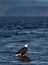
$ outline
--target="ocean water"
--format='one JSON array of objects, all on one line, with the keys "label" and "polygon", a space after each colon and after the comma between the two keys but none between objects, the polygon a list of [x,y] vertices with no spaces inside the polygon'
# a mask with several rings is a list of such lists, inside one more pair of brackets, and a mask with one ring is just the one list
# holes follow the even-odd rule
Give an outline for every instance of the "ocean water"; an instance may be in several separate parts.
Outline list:
[{"label": "ocean water", "polygon": [[[26,64],[31,65],[48,65],[48,17],[0,17],[0,65],[28,65]],[[26,54],[29,58],[30,56],[31,61],[29,62],[24,62],[20,61],[20,59],[15,56],[17,51],[21,48],[25,46],[24,45],[25,42],[28,43],[29,47],[28,46],[28,50]]]}]

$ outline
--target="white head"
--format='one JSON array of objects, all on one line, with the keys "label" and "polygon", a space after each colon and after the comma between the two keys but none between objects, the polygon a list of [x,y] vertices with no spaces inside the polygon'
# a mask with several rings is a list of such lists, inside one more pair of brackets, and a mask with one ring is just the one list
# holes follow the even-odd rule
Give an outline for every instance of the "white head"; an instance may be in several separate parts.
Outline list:
[{"label": "white head", "polygon": [[28,45],[29,44],[25,43],[24,47],[28,47]]}]

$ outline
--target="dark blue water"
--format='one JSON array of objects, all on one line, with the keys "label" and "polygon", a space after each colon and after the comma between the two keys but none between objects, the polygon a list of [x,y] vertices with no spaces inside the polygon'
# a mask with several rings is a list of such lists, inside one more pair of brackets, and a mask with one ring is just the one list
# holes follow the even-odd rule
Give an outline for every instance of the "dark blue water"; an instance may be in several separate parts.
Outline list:
[{"label": "dark blue water", "polygon": [[[18,64],[24,65],[28,65],[26,64],[31,65],[48,65],[48,17],[0,17],[0,65],[20,65]],[[20,59],[15,56],[17,51],[21,48],[23,47],[25,42],[27,42],[29,46],[28,50],[26,54],[26,55],[30,57],[31,61],[29,62],[22,62],[19,60]]]}]

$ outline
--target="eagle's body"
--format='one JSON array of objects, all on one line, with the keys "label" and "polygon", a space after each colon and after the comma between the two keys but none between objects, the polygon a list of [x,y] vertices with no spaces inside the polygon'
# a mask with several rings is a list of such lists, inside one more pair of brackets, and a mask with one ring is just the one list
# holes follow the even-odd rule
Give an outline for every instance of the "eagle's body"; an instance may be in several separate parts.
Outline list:
[{"label": "eagle's body", "polygon": [[29,62],[30,60],[30,58],[24,55],[27,51],[28,47],[28,44],[25,44],[25,46],[19,50],[16,54],[17,57],[21,57],[21,61],[25,62]]},{"label": "eagle's body", "polygon": [[15,54],[19,54],[19,57],[21,55],[22,56],[26,53],[27,49],[26,47],[22,48]]},{"label": "eagle's body", "polygon": [[28,48],[28,44],[25,44],[25,46],[19,50],[16,54],[16,56],[22,56],[26,53]]}]

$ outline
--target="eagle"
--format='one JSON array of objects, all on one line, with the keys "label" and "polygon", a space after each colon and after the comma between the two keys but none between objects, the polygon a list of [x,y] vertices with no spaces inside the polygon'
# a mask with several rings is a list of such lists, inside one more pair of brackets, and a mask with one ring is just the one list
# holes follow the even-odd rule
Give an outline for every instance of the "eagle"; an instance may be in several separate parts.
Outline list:
[{"label": "eagle", "polygon": [[30,58],[24,54],[27,52],[28,48],[28,44],[26,43],[25,42],[24,47],[17,51],[16,56],[17,57],[21,57],[21,61],[27,62],[30,61]]}]

